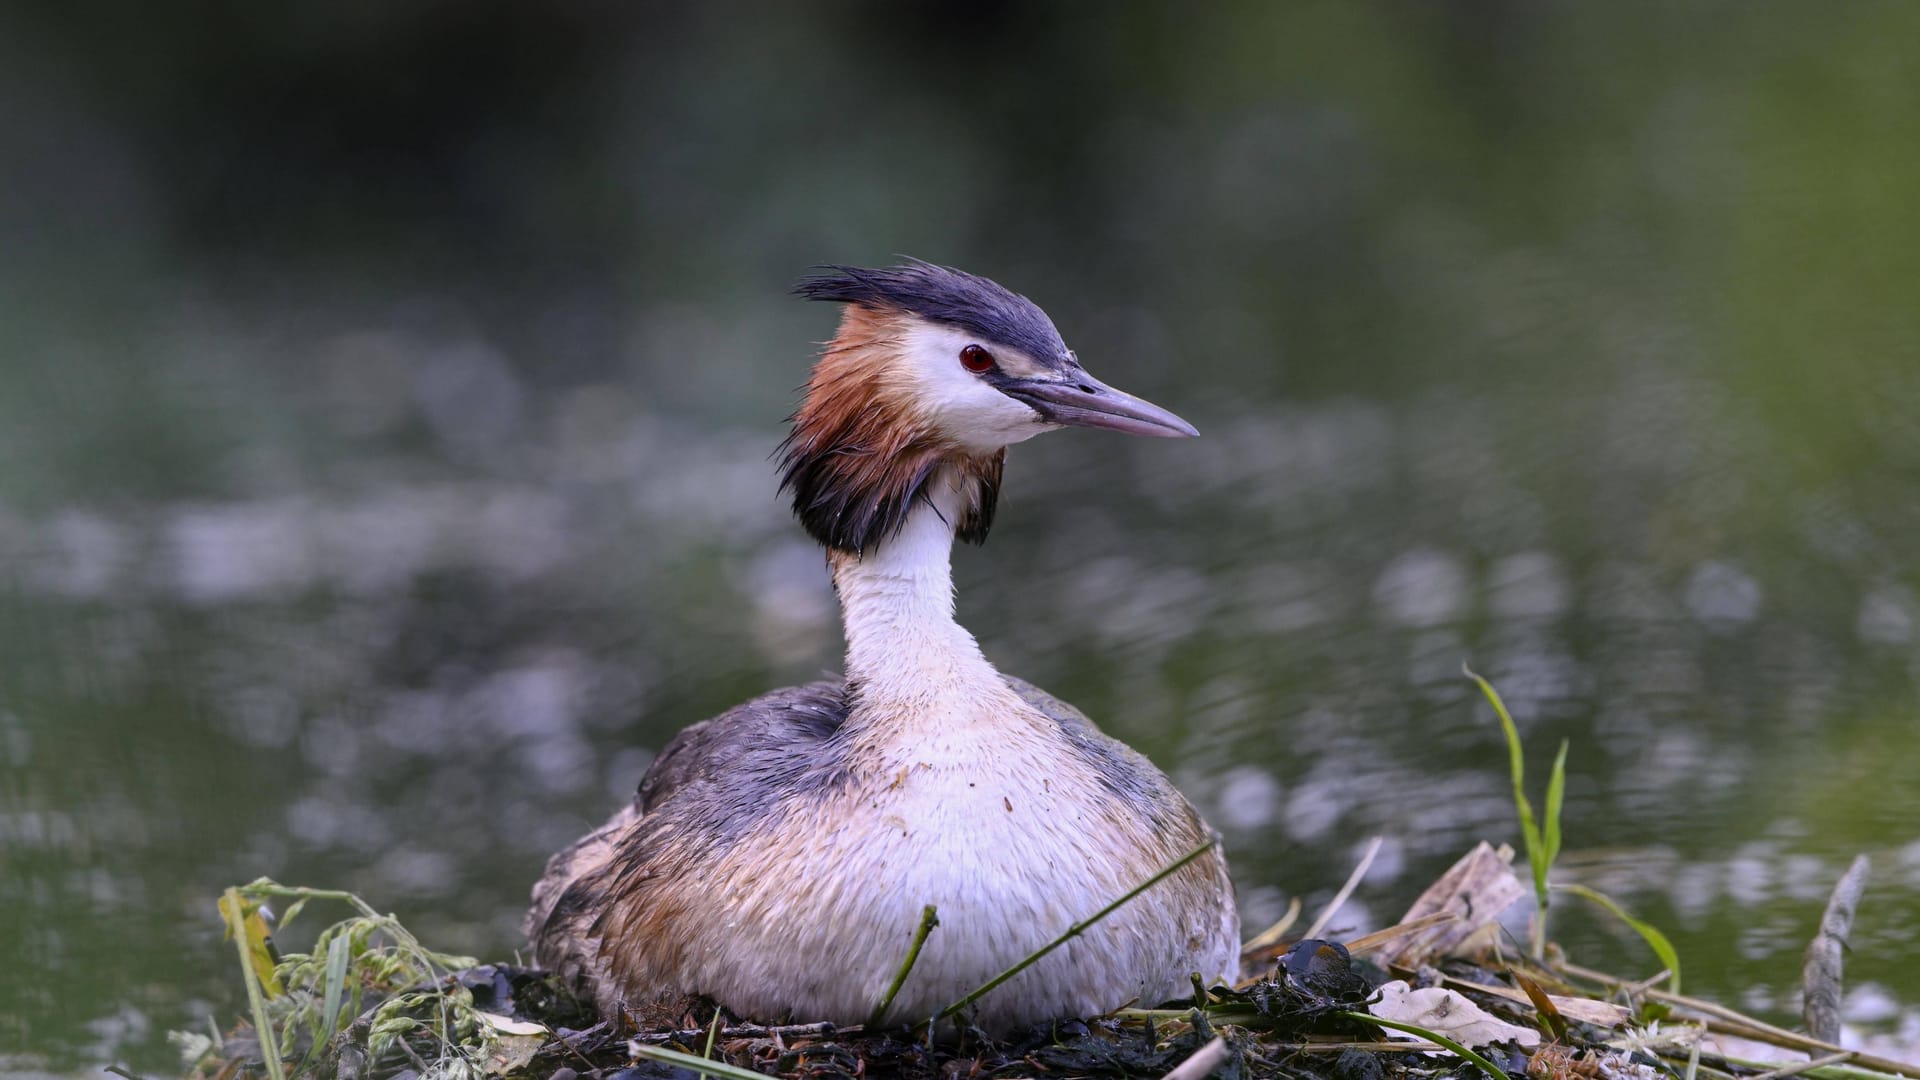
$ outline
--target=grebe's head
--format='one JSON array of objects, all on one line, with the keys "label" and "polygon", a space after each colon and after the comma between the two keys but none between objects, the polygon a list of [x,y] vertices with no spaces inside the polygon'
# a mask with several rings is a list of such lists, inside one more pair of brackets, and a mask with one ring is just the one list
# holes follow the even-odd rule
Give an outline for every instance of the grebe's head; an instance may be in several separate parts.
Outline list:
[{"label": "grebe's head", "polygon": [[1184,437],[1198,432],[1174,414],[1104,384],[1085,371],[1045,313],[1030,301],[984,278],[917,261],[884,269],[829,267],[795,286],[800,297],[845,303],[842,322],[815,367],[782,452],[783,488],[793,491],[795,511],[812,536],[830,548],[857,554],[895,532],[942,466],[953,466],[969,499],[956,529],[961,539],[981,543],[991,523],[1006,446],[1062,426],[1096,427],[1145,436]]}]

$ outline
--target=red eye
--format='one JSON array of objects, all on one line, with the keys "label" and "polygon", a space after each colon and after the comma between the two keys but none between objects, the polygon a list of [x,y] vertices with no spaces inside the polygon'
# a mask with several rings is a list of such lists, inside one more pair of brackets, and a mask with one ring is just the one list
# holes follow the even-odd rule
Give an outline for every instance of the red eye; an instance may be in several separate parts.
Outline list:
[{"label": "red eye", "polygon": [[977,344],[970,344],[963,349],[960,354],[961,365],[968,371],[977,374],[983,373],[991,369],[995,364],[994,358],[990,352]]}]

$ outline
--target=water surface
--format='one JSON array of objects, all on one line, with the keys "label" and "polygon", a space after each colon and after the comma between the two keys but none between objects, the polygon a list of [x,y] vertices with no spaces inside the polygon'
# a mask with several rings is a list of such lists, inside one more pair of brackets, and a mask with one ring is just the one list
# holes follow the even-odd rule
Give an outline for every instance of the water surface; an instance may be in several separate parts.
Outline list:
[{"label": "water surface", "polygon": [[[162,33],[136,63],[98,28],[17,14],[0,52],[11,182],[0,208],[0,880],[0,1072],[63,1072],[110,1059],[165,1073],[165,1030],[233,1016],[241,1001],[212,897],[255,876],[356,890],[442,947],[505,958],[544,857],[608,814],[680,726],[838,664],[839,628],[821,560],[776,497],[769,456],[830,312],[782,295],[808,263],[925,255],[996,276],[1046,305],[1091,370],[1194,420],[1205,437],[1178,443],[1065,431],[1014,449],[992,541],[957,555],[961,616],[997,663],[1062,695],[1167,769],[1225,832],[1248,925],[1330,897],[1371,835],[1384,850],[1337,927],[1382,926],[1476,840],[1517,841],[1499,732],[1459,667],[1494,677],[1516,710],[1538,786],[1559,740],[1570,741],[1564,878],[1602,888],[1674,937],[1692,991],[1790,1022],[1801,954],[1830,886],[1857,852],[1876,864],[1847,963],[1855,1035],[1920,1046],[1920,607],[1913,538],[1920,533],[1920,224],[1912,11],[1672,10],[1650,23],[1608,10],[1243,6],[1204,16],[1015,8],[969,18],[765,7],[745,22],[689,6],[625,23],[480,7]],[[1569,905],[1554,931],[1580,961],[1639,976],[1658,965],[1621,926]]]}]

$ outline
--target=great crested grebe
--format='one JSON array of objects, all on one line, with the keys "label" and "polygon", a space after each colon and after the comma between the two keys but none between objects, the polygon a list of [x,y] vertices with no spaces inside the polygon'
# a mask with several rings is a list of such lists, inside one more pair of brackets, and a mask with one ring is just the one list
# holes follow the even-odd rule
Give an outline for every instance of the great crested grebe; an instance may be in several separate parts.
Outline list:
[{"label": "great crested grebe", "polygon": [[[930,1017],[1206,840],[1209,826],[1159,769],[1057,698],[995,669],[955,618],[950,556],[954,539],[982,543],[993,518],[1006,446],[1064,425],[1170,438],[1197,434],[1183,419],[1092,378],[1035,303],[983,278],[920,262],[883,269],[834,267],[797,285],[798,296],[846,304],[837,334],[818,360],[782,451],[782,480],[802,524],[825,548],[848,639],[844,678],[775,691],[683,730],[651,764],[631,805],[549,861],[527,921],[537,962],[589,985],[603,1014],[673,995],[704,994],[738,1016],[857,1024],[869,1016],[899,969],[927,904],[939,919],[888,1014],[905,1020]],[[1195,973],[1213,983],[1237,973],[1238,918],[1224,858],[1217,846],[978,1001],[967,1021],[990,1033],[1184,995]]]}]

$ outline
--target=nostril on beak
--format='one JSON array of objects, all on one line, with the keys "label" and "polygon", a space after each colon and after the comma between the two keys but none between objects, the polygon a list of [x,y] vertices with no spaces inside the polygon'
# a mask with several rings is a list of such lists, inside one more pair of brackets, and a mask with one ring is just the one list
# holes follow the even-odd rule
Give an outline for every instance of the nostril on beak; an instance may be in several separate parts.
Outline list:
[{"label": "nostril on beak", "polygon": [[1098,389],[1085,383],[1078,384],[1078,389],[1083,392],[1090,395],[1096,395],[1099,393]]}]

